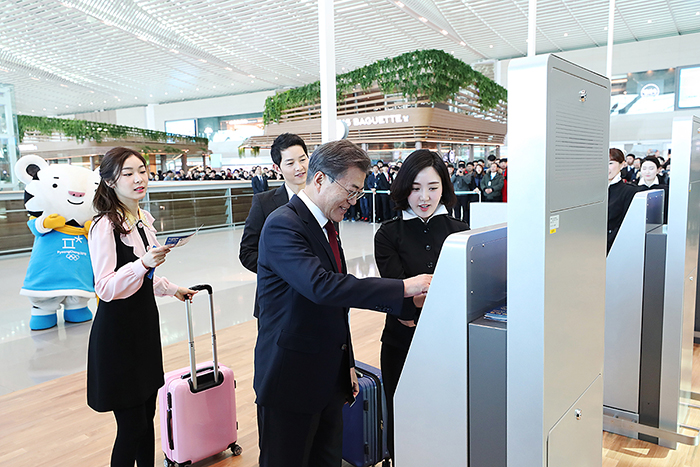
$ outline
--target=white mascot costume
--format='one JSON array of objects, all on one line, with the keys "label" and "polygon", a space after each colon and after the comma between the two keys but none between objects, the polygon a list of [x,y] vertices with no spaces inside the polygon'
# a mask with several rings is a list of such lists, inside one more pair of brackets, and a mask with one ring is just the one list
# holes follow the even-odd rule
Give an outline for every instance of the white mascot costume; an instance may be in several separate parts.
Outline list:
[{"label": "white mascot costume", "polygon": [[26,185],[24,199],[25,207],[31,216],[28,225],[35,237],[28,269],[20,294],[28,297],[33,305],[30,326],[32,330],[48,329],[57,325],[57,312],[62,303],[64,308],[63,319],[67,322],[77,323],[92,320],[92,314],[87,306],[88,300],[94,297],[94,281],[87,241],[88,230],[95,213],[92,203],[100,179],[98,171],[94,172],[82,167],[65,164],[48,164],[41,156],[27,155],[19,159],[15,166],[16,175]]}]

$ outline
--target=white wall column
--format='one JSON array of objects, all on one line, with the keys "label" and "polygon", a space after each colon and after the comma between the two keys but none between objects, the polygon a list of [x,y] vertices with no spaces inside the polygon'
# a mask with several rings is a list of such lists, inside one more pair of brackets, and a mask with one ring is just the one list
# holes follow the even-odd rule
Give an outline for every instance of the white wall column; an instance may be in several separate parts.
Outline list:
[{"label": "white wall column", "polygon": [[146,129],[152,130],[156,130],[165,131],[164,127],[160,129],[156,128],[156,124],[155,111],[156,104],[148,104],[145,110]]},{"label": "white wall column", "polygon": [[528,40],[527,55],[528,57],[536,55],[536,22],[537,4],[537,0],[529,0],[528,19]]},{"label": "white wall column", "polygon": [[318,0],[319,10],[319,34],[320,68],[321,106],[321,114],[322,144],[336,139],[336,122],[337,118],[336,99],[335,47],[334,22],[334,11],[333,0]]},{"label": "white wall column", "polygon": [[612,64],[613,44],[614,28],[615,6],[615,0],[610,0],[609,9],[608,33],[607,42],[606,76],[611,80],[612,74]]}]

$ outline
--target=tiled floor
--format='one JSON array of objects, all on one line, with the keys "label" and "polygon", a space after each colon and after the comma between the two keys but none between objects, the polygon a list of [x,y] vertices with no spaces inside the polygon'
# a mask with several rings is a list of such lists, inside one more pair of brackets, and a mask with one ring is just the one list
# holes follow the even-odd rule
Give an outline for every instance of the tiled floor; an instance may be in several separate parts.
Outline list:
[{"label": "tiled floor", "polygon": [[[0,257],[0,395],[5,394],[85,369],[87,344],[91,323],[67,324],[62,322],[59,311],[59,325],[47,331],[30,331],[29,324],[31,306],[27,298],[19,295],[30,255],[12,257]],[[222,329],[252,318],[253,301],[256,275],[243,268],[238,259],[238,248],[243,228],[205,232],[201,232],[187,245],[172,252],[157,272],[177,284],[187,286],[197,283],[209,283],[213,286],[217,328]],[[343,222],[340,233],[350,272],[360,277],[377,275],[373,257],[373,236],[378,226],[359,222],[355,223]],[[158,298],[163,346],[187,339],[184,304],[172,298]],[[194,327],[196,336],[208,332],[209,324],[206,299],[194,299]],[[95,300],[88,304],[94,312]],[[207,348],[201,350],[205,355],[211,351]]]}]

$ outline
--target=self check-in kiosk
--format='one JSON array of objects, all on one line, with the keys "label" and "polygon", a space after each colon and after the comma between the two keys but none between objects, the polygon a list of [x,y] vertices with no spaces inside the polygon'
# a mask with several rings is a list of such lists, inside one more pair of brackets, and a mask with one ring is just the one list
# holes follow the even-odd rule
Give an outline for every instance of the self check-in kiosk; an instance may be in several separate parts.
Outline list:
[{"label": "self check-in kiosk", "polygon": [[[451,235],[445,243],[395,397],[395,461],[402,467],[433,465],[484,467],[516,466],[591,467],[602,463],[603,342],[607,203],[607,157],[610,87],[608,79],[551,55],[514,60],[509,69],[509,191],[508,223]],[[508,302],[508,325],[482,320],[484,312]]]},{"label": "self check-in kiosk", "polygon": [[693,333],[697,293],[698,245],[700,238],[700,121],[696,118],[681,118],[673,121],[673,165],[669,196],[668,225],[662,226],[663,191],[658,190],[637,194],[630,207],[607,260],[604,425],[606,430],[676,449],[678,443],[697,445],[700,439],[700,429],[684,424],[692,400],[700,397],[691,391]]}]

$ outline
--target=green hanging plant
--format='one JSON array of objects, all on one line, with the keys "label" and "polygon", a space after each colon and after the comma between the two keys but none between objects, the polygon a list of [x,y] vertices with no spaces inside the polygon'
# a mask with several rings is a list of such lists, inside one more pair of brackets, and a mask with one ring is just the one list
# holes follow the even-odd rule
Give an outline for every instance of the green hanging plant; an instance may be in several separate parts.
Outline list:
[{"label": "green hanging plant", "polygon": [[22,141],[26,132],[37,132],[43,135],[49,136],[55,132],[60,133],[69,138],[73,138],[80,143],[90,140],[100,143],[106,137],[117,139],[124,139],[128,137],[138,136],[150,141],[164,143],[170,141],[174,135],[191,143],[208,145],[208,139],[204,138],[170,134],[158,131],[98,122],[24,115],[18,115],[17,119],[20,142]]},{"label": "green hanging plant", "polygon": [[[473,85],[479,90],[481,110],[486,111],[494,108],[501,102],[505,102],[507,98],[507,90],[452,55],[440,50],[420,50],[381,60],[336,77],[336,89],[338,99],[358,89],[366,92],[376,83],[385,95],[399,93],[408,98],[427,97],[431,103],[447,102],[462,89]],[[313,83],[286,91],[267,98],[263,115],[264,124],[280,121],[282,111],[305,105],[320,103],[320,80]]]}]

